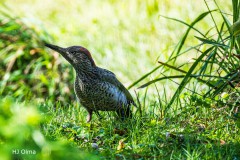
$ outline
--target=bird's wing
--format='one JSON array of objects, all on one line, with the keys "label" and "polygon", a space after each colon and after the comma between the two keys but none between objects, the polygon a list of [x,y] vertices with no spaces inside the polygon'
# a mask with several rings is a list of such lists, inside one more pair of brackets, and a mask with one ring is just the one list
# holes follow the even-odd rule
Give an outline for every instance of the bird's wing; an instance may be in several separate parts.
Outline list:
[{"label": "bird's wing", "polygon": [[119,88],[119,90],[123,92],[126,95],[128,103],[131,104],[133,104],[135,107],[136,105],[130,93],[129,92],[123,85],[116,77],[115,74],[110,71],[105,69],[99,68],[100,72],[99,73],[99,77],[103,80],[108,82],[114,85]]}]

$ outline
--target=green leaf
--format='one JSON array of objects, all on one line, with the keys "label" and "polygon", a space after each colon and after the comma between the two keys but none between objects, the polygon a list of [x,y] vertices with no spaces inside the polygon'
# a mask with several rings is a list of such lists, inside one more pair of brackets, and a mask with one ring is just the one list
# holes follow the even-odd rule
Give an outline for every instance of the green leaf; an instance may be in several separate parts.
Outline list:
[{"label": "green leaf", "polygon": [[235,36],[239,35],[240,31],[240,20],[238,20],[238,21],[234,23],[231,27],[232,32],[234,36]]}]

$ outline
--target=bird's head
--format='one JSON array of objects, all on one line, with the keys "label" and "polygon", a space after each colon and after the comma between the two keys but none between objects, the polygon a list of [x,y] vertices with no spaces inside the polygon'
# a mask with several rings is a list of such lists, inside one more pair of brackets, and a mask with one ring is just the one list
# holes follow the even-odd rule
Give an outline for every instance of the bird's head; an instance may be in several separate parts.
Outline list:
[{"label": "bird's head", "polygon": [[90,53],[86,48],[79,46],[72,46],[67,48],[63,48],[55,45],[49,44],[45,44],[45,46],[61,54],[74,68],[78,68],[80,67],[82,69],[89,69],[96,66],[94,61]]}]

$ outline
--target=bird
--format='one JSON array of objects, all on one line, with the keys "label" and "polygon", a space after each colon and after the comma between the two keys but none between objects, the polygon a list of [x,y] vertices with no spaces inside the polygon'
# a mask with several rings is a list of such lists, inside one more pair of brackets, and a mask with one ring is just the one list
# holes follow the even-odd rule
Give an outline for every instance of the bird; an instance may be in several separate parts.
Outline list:
[{"label": "bird", "polygon": [[91,122],[93,112],[99,115],[99,111],[116,111],[117,115],[123,120],[127,118],[131,118],[132,116],[131,105],[137,106],[136,105],[130,93],[118,79],[114,73],[106,69],[101,68],[96,65],[94,61],[90,52],[85,48],[81,46],[72,46],[65,48],[60,47],[56,45],[45,43],[45,46],[59,53],[71,64],[74,69],[76,73],[74,85],[74,90],[77,97],[81,105],[86,109],[88,113],[87,118],[87,122]]}]

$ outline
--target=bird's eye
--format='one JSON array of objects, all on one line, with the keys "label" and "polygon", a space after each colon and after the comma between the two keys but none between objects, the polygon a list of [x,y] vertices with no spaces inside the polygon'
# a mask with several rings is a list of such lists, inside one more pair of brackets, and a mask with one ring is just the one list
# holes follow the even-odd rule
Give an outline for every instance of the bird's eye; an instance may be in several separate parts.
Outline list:
[{"label": "bird's eye", "polygon": [[76,54],[76,51],[72,51],[71,54]]}]

